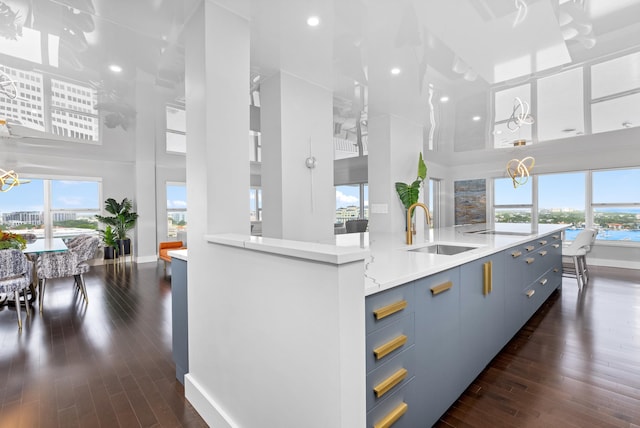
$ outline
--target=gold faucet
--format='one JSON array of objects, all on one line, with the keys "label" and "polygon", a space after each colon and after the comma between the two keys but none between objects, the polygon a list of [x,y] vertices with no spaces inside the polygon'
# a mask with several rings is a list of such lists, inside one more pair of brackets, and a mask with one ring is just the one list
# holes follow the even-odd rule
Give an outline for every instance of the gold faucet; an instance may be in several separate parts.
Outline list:
[{"label": "gold faucet", "polygon": [[413,210],[418,206],[422,207],[425,211],[427,224],[431,224],[430,212],[428,208],[425,204],[421,203],[414,203],[408,208],[407,213],[407,224],[406,241],[407,245],[412,245],[412,235],[413,235],[411,227],[411,219]]}]

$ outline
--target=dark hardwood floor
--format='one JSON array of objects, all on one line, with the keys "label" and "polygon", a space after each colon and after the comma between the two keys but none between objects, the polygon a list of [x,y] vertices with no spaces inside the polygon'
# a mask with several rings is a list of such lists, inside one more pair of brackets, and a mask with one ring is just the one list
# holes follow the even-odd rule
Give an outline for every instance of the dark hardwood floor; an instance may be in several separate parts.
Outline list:
[{"label": "dark hardwood floor", "polygon": [[[18,334],[15,310],[6,306],[0,310],[0,427],[162,427],[166,426],[205,427],[205,423],[184,398],[184,389],[176,380],[171,353],[171,322],[170,281],[163,277],[162,265],[142,264],[117,271],[111,266],[93,268],[86,278],[90,304],[85,306],[69,279],[52,281],[48,286],[44,314],[35,311]],[[555,293],[447,412],[437,426],[448,427],[640,427],[640,271],[592,267],[592,282],[579,294],[574,279],[565,278],[562,292]]]},{"label": "dark hardwood floor", "polygon": [[640,271],[632,270],[591,267],[592,279],[582,292],[578,292],[575,279],[563,278],[562,292],[556,292],[505,347],[440,420],[437,427],[640,427]]},{"label": "dark hardwood floor", "polygon": [[37,304],[32,305],[32,318],[27,320],[23,309],[23,332],[18,333],[15,309],[7,307],[0,309],[0,428],[29,427],[207,427],[205,423],[185,399],[182,385],[175,380],[175,368],[171,353],[171,295],[170,280],[163,278],[162,266],[154,264],[141,264],[132,268],[116,270],[113,265],[95,267],[85,276],[90,304],[85,305],[80,295],[74,291],[73,280],[68,278],[48,282],[43,315],[39,313]]}]

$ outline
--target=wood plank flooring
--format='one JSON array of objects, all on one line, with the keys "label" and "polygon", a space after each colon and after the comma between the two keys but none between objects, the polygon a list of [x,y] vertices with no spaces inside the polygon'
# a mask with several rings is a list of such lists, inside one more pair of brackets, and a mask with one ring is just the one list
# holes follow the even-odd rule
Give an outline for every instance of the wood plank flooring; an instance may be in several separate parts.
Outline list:
[{"label": "wood plank flooring", "polygon": [[[15,310],[7,307],[0,309],[0,427],[206,427],[205,423],[185,399],[182,385],[175,380],[175,368],[171,355],[171,319],[170,280],[163,277],[162,265],[140,264],[117,270],[112,266],[94,267],[86,278],[90,303],[85,306],[68,279],[52,281],[48,284],[44,314],[34,311],[18,335]],[[592,268],[592,283],[579,294],[574,279],[565,278],[562,292],[553,294],[551,298],[492,362],[439,421],[437,427],[640,427],[640,271],[600,268]]]},{"label": "wood plank flooring", "polygon": [[162,267],[155,264],[143,264],[118,270],[113,266],[98,266],[85,276],[90,303],[86,306],[74,288],[72,278],[48,281],[43,314],[39,314],[37,304],[32,306],[32,317],[28,321],[23,309],[23,332],[18,334],[15,309],[7,307],[0,309],[0,428],[73,427],[201,427],[207,426],[185,398],[182,385],[175,380],[175,367],[171,353],[171,297],[170,280],[163,277]]},{"label": "wood plank flooring", "polygon": [[435,426],[445,427],[640,427],[640,271],[591,267],[592,277],[589,285],[579,293],[575,279],[563,278],[563,291],[555,293],[493,360]]}]

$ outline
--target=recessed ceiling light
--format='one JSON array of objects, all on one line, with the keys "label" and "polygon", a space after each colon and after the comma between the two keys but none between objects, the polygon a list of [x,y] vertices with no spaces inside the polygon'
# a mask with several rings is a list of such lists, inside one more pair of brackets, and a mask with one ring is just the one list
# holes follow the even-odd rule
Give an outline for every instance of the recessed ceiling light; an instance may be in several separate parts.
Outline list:
[{"label": "recessed ceiling light", "polygon": [[110,65],[109,66],[109,70],[110,70],[115,73],[120,73],[123,71],[122,67],[116,64],[112,64]]},{"label": "recessed ceiling light", "polygon": [[478,121],[482,118],[479,116],[473,116],[472,119],[474,121]]},{"label": "recessed ceiling light", "polygon": [[319,17],[315,16],[310,16],[307,20],[307,24],[312,27],[315,27],[319,25],[320,21]]},{"label": "recessed ceiling light", "polygon": [[440,99],[441,102],[445,103],[449,101],[449,97],[447,96],[442,96]]},{"label": "recessed ceiling light", "polygon": [[401,69],[397,67],[395,67],[390,70],[390,71],[392,75],[397,75],[401,73]]}]

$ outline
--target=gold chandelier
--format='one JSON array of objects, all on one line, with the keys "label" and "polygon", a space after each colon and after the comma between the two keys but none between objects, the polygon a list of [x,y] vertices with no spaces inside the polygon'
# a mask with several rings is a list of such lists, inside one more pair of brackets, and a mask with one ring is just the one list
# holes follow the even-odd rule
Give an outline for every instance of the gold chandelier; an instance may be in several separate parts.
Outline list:
[{"label": "gold chandelier", "polygon": [[17,173],[12,170],[6,171],[0,168],[0,192],[6,192],[14,187],[28,182],[27,180],[20,180]]}]

